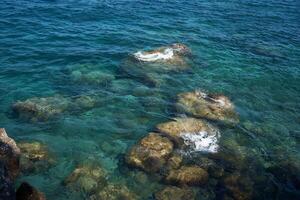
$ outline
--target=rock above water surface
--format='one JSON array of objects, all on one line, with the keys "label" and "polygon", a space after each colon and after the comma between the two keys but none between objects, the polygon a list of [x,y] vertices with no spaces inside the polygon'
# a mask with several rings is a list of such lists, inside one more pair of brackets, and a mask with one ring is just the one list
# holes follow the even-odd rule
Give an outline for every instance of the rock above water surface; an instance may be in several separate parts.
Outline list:
[{"label": "rock above water surface", "polygon": [[19,173],[20,165],[19,163],[20,159],[20,150],[13,139],[8,136],[4,128],[0,128],[0,160],[7,168],[10,179],[13,180],[16,178]]},{"label": "rock above water surface", "polygon": [[150,133],[145,137],[136,145],[131,149],[126,157],[126,162],[131,165],[137,167],[138,167],[146,171],[150,171],[153,172],[157,171],[165,164],[166,160],[173,150],[173,143],[167,138],[160,135],[156,133]]},{"label": "rock above water surface", "polygon": [[192,92],[182,93],[178,95],[178,101],[177,105],[178,109],[183,111],[196,117],[206,118],[212,120],[216,120],[223,121],[229,123],[237,123],[239,120],[233,104],[229,99],[229,98],[223,95],[217,95],[207,94],[203,92],[199,91],[194,91]]},{"label": "rock above water surface", "polygon": [[207,183],[209,176],[207,172],[203,169],[197,166],[183,166],[178,169],[170,170],[165,180],[166,180],[166,182],[171,184],[174,185],[189,185],[194,186],[199,185],[203,185],[206,183]]},{"label": "rock above water surface", "polygon": [[16,193],[16,200],[46,200],[46,198],[44,194],[40,192],[35,188],[29,184],[25,182],[23,182],[17,190]]},{"label": "rock above water surface", "polygon": [[195,195],[193,191],[191,189],[185,188],[181,188],[173,186],[169,186],[167,187],[166,187],[160,191],[156,193],[155,194],[155,199],[158,200],[191,200],[195,199]]},{"label": "rock above water surface", "polygon": [[206,121],[194,118],[175,118],[174,121],[171,121],[159,124],[157,126],[158,131],[166,135],[179,146],[185,145],[189,147],[193,150],[197,151],[216,152],[218,148],[218,139],[220,135],[218,129],[207,122]]},{"label": "rock above water surface", "polygon": [[106,173],[101,167],[92,165],[83,165],[85,166],[80,166],[75,169],[64,181],[64,184],[68,187],[74,190],[81,191],[83,190],[84,192],[89,193],[93,193],[97,191],[98,189],[102,189],[107,184],[106,177]]},{"label": "rock above water surface", "polygon": [[37,141],[30,142],[26,142],[22,141],[24,142],[20,142],[17,144],[21,151],[21,157],[20,162],[21,170],[23,173],[36,172],[49,168],[55,162],[53,157],[50,154],[46,145],[41,143]]}]

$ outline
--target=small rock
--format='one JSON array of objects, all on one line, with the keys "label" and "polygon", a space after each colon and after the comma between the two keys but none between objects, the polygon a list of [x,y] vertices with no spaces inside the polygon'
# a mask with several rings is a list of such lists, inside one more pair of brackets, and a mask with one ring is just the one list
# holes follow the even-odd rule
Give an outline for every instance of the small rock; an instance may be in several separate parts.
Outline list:
[{"label": "small rock", "polygon": [[121,185],[117,185],[109,184],[104,188],[97,194],[92,196],[91,200],[133,200],[137,199],[137,195],[132,192],[125,186]]},{"label": "small rock", "polygon": [[155,194],[155,199],[158,200],[191,200],[195,199],[195,195],[193,191],[193,190],[186,188],[181,188],[173,186],[169,186],[167,187],[166,187],[162,190],[156,193]]},{"label": "small rock", "polygon": [[137,167],[138,167],[146,171],[154,172],[157,171],[165,164],[166,160],[173,150],[173,144],[168,138],[160,136],[159,134],[155,133],[149,133],[148,136],[144,137],[139,143],[132,148],[126,157],[126,162],[131,165]]},{"label": "small rock", "polygon": [[178,169],[172,170],[171,169],[166,178],[166,180],[167,182],[175,185],[190,185],[194,186],[199,185],[203,185],[206,183],[207,183],[209,177],[207,172],[203,169],[197,166],[183,166]]},{"label": "small rock", "polygon": [[177,105],[178,109],[183,111],[196,117],[206,118],[211,120],[215,120],[222,121],[229,123],[234,123],[232,124],[238,123],[239,120],[233,104],[229,99],[229,98],[223,95],[217,95],[207,94],[201,91],[190,92],[182,93],[178,95],[178,101]]},{"label": "small rock", "polygon": [[106,177],[106,173],[102,168],[98,166],[88,165],[83,165],[85,166],[80,166],[75,169],[64,181],[64,184],[68,187],[78,191],[84,190],[83,191],[90,194],[96,192],[97,189],[102,188],[107,184]]}]

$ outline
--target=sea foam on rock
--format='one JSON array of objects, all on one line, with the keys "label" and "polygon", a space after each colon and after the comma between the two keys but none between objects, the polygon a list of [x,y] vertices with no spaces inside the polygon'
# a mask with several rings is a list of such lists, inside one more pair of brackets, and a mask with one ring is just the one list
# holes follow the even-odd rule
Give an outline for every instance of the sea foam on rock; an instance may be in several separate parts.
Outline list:
[{"label": "sea foam on rock", "polygon": [[206,118],[206,119],[223,121],[230,123],[237,123],[239,120],[233,104],[229,99],[229,98],[223,95],[218,95],[208,94],[204,92],[200,91],[194,91],[192,92],[188,92],[182,93],[178,95],[178,100],[177,105],[178,109],[183,111],[196,117]]},{"label": "sea foam on rock", "polygon": [[217,152],[218,148],[218,140],[220,136],[219,130],[215,127],[214,127],[206,121],[194,118],[175,118],[175,120],[173,121],[162,123],[157,126],[158,131],[166,135],[179,146],[186,146],[191,151],[195,151],[208,152],[212,153]]},{"label": "sea foam on rock", "polygon": [[147,51],[139,51],[133,54],[136,59],[140,61],[147,62],[167,62],[181,64],[184,62],[181,57],[189,53],[190,51],[188,47],[186,45],[177,43],[167,46],[158,48],[153,50]]},{"label": "sea foam on rock", "polygon": [[126,162],[131,165],[142,169],[149,172],[155,172],[162,168],[162,167],[166,162],[167,158],[169,157],[173,150],[173,143],[167,138],[160,135],[156,133],[150,133],[145,137],[136,145],[130,150],[126,157]]}]

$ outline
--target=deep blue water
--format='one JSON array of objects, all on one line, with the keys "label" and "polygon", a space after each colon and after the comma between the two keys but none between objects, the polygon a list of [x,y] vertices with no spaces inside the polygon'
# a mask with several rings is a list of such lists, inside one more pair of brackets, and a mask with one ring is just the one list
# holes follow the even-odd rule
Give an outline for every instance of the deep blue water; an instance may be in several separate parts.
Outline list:
[{"label": "deep blue water", "polygon": [[[296,0],[280,1],[276,0],[184,1],[106,0],[47,0],[1,0],[0,5],[0,127],[5,127],[10,136],[18,140],[36,140],[44,142],[56,157],[57,163],[46,171],[23,175],[18,179],[28,181],[45,193],[48,199],[83,199],[82,195],[67,190],[61,183],[74,168],[76,164],[88,159],[97,161],[109,172],[111,181],[127,184],[133,191],[142,191],[142,199],[151,199],[152,194],[161,188],[164,183],[149,179],[146,185],[135,184],[134,179],[128,175],[128,170],[123,161],[124,155],[131,146],[153,129],[157,123],[163,122],[175,116],[174,103],[177,93],[201,89],[224,94],[232,99],[241,118],[238,127],[221,127],[221,144],[230,141],[237,145],[226,153],[237,150],[237,157],[242,156],[250,157],[249,168],[244,170],[242,174],[253,178],[254,199],[296,199],[300,189],[299,177],[300,167],[300,18],[299,10],[300,2]],[[146,81],[144,77],[131,76],[130,69],[126,62],[129,55],[139,50],[155,48],[179,41],[189,46],[192,51],[191,67],[189,71],[173,73],[160,73],[157,77],[161,83],[155,87]],[[38,123],[32,123],[11,116],[11,106],[14,102],[34,97],[46,97],[57,94],[68,96],[98,94],[101,102],[91,109],[80,112],[65,114],[56,119]],[[88,71],[98,70],[112,75],[113,79],[105,84],[96,84],[77,82],[72,79],[70,69],[77,68],[85,64]],[[218,180],[210,184],[202,188],[198,195],[199,199],[218,199]]]}]

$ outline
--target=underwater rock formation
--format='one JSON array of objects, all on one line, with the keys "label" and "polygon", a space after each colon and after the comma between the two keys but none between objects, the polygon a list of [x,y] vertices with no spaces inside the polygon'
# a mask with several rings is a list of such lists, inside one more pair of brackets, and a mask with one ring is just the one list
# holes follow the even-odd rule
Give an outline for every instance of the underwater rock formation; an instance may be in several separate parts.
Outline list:
[{"label": "underwater rock formation", "polygon": [[46,198],[44,194],[40,192],[35,188],[26,182],[23,182],[19,187],[16,192],[16,200],[46,200]]},{"label": "underwater rock formation", "polygon": [[234,173],[230,175],[225,177],[223,180],[223,184],[226,190],[226,194],[224,195],[232,197],[235,200],[248,200],[252,199],[253,188],[253,184],[249,177],[248,177],[239,173]]},{"label": "underwater rock formation", "polygon": [[64,184],[68,187],[76,191],[83,191],[89,194],[95,193],[98,189],[101,189],[105,187],[107,183],[106,178],[106,172],[99,166],[88,164],[90,165],[85,165],[77,167],[64,181]]},{"label": "underwater rock formation", "polygon": [[178,154],[175,154],[173,155],[168,159],[167,164],[167,169],[178,169],[181,165],[183,160],[182,156]]},{"label": "underwater rock formation", "polygon": [[184,146],[182,145],[189,147],[193,151],[216,152],[218,149],[218,140],[220,136],[218,129],[207,122],[203,120],[192,118],[175,118],[174,121],[171,121],[159,124],[157,126],[158,131],[166,135],[179,146]]},{"label": "underwater rock formation", "polygon": [[203,185],[206,183],[207,183],[209,176],[207,172],[203,169],[197,166],[183,166],[178,169],[170,170],[165,180],[166,180],[166,182],[171,184],[174,185],[190,185],[192,186]]},{"label": "underwater rock formation", "polygon": [[142,169],[149,172],[153,172],[157,171],[165,164],[166,160],[173,150],[173,143],[167,138],[160,135],[156,133],[150,133],[145,137],[136,145],[131,149],[126,157],[126,162],[131,165]]},{"label": "underwater rock formation", "polygon": [[16,178],[19,173],[20,167],[19,160],[20,162],[20,150],[13,139],[8,136],[4,128],[0,128],[0,161],[4,164],[8,171],[9,177],[12,181]]},{"label": "underwater rock formation", "polygon": [[98,84],[96,85],[102,84],[106,84],[110,82],[115,79],[114,75],[101,71],[97,71],[83,72],[78,70],[71,72],[71,76],[72,80],[77,82],[89,84]]},{"label": "underwater rock formation", "polygon": [[56,96],[38,98],[36,97],[28,99],[24,101],[19,101],[14,104],[13,104],[12,108],[14,112],[19,118],[34,122],[39,121],[46,121],[51,118],[60,114],[68,109],[69,103],[69,99],[59,95],[54,95]]},{"label": "underwater rock formation", "polygon": [[22,173],[38,172],[42,170],[44,170],[48,168],[55,163],[54,159],[50,154],[46,145],[41,143],[37,141],[32,141],[34,142],[20,142],[17,144],[21,151],[20,164]]},{"label": "underwater rock formation", "polygon": [[201,91],[195,91],[191,92],[182,93],[178,95],[178,101],[177,106],[180,111],[183,111],[196,117],[204,118],[212,120],[216,120],[223,121],[229,123],[238,123],[239,120],[233,104],[229,99],[229,98],[223,95],[217,95],[207,94]]},{"label": "underwater rock formation", "polygon": [[173,186],[168,186],[166,187],[160,191],[156,192],[154,196],[155,196],[155,200],[193,200],[195,199],[195,195],[193,191],[194,190],[192,190],[188,188],[181,188]]},{"label": "underwater rock formation", "polygon": [[109,184],[97,193],[98,194],[92,195],[91,200],[133,200],[138,199],[136,194],[130,191],[127,187],[123,185]]}]

